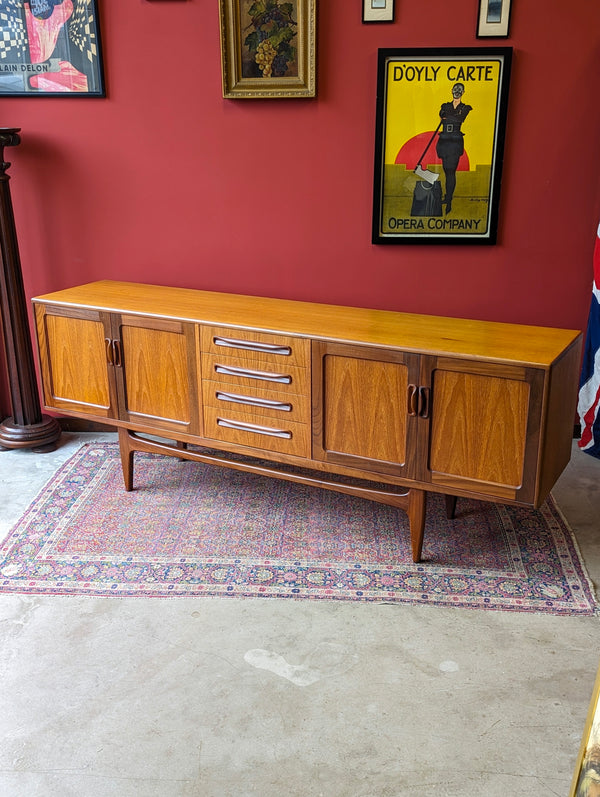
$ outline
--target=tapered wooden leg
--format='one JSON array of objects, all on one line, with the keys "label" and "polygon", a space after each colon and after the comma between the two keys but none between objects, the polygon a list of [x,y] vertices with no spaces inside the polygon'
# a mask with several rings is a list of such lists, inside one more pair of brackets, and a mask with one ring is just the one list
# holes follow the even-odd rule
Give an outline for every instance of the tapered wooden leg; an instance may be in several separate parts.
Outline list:
[{"label": "tapered wooden leg", "polygon": [[133,491],[133,469],[134,451],[130,444],[129,432],[126,429],[118,428],[120,455],[124,481],[126,491]]},{"label": "tapered wooden leg", "polygon": [[408,499],[408,514],[411,540],[412,556],[415,563],[419,562],[421,558],[425,522],[426,508],[426,492],[422,490],[410,489]]},{"label": "tapered wooden leg", "polygon": [[446,511],[448,519],[454,519],[455,517],[456,505],[457,501],[457,497],[452,495],[445,495]]}]

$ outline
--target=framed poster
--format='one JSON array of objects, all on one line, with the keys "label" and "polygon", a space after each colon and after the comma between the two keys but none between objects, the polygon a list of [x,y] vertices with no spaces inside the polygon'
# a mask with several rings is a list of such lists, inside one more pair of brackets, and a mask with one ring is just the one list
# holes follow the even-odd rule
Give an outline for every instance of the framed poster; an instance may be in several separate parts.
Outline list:
[{"label": "framed poster", "polygon": [[477,38],[484,38],[488,37],[501,38],[508,38],[509,32],[511,5],[511,0],[479,0],[480,3],[479,8],[477,28]]},{"label": "framed poster", "polygon": [[466,48],[462,49],[380,49],[378,55],[377,99],[372,240],[376,244],[405,243],[468,243],[491,244],[496,243],[498,214],[512,48]]},{"label": "framed poster", "polygon": [[316,0],[219,0],[223,97],[228,98],[263,98],[314,97],[316,93]]},{"label": "framed poster", "polygon": [[21,96],[104,96],[104,87],[96,0],[0,0],[0,95]]}]

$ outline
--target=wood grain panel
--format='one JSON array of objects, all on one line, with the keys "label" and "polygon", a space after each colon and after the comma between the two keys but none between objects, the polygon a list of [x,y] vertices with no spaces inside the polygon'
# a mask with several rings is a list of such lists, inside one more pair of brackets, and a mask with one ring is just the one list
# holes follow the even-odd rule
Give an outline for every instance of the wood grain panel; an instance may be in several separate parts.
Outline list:
[{"label": "wood grain panel", "polygon": [[230,384],[203,380],[202,385],[204,406],[211,406],[225,413],[229,410],[245,412],[255,416],[273,419],[281,423],[291,422],[310,424],[310,403],[309,396],[288,393],[253,387],[238,389]]},{"label": "wood grain panel", "polygon": [[549,367],[560,353],[577,338],[579,331],[423,315],[286,300],[105,280],[38,297],[34,300],[150,316],[175,318],[217,326],[230,326],[237,329],[251,329],[315,339],[372,345],[421,353],[484,359]]},{"label": "wood grain panel", "polygon": [[50,384],[51,396],[46,396],[46,404],[56,406],[56,402],[67,402],[87,405],[92,409],[108,410],[110,403],[110,397],[104,326],[100,320],[83,319],[62,315],[46,314],[45,325],[50,367]]},{"label": "wood grain panel", "polygon": [[431,471],[479,481],[485,484],[495,484],[516,488],[520,486],[523,476],[523,465],[529,405],[529,384],[520,381],[452,371],[436,370],[433,379],[433,409],[429,464]]},{"label": "wood grain panel", "polygon": [[160,319],[127,315],[121,315],[121,323],[126,326],[131,327],[136,327],[151,328],[157,330],[168,332],[180,333],[184,333],[184,326],[181,321],[166,319]]},{"label": "wood grain panel", "polygon": [[495,483],[485,483],[480,480],[471,480],[446,474],[433,473],[432,476],[431,484],[448,491],[449,493],[454,494],[462,490],[468,493],[485,493],[485,497],[491,500],[503,500],[508,502],[516,500],[517,495],[517,489],[513,487],[509,487]]},{"label": "wood grain panel", "polygon": [[235,356],[241,358],[259,359],[272,362],[278,368],[290,366],[307,367],[310,359],[310,341],[305,339],[226,327],[209,327],[203,326],[201,332],[201,339],[202,351],[219,356]]},{"label": "wood grain panel", "polygon": [[[280,423],[273,420],[265,419],[261,422],[254,414],[231,411],[220,411],[213,407],[204,407],[204,427],[205,437],[220,440],[245,446],[304,457],[310,457],[310,427],[305,424],[301,424],[288,421]],[[227,423],[238,424],[242,428],[234,429],[222,424]],[[287,436],[276,436],[280,433]]]},{"label": "wood grain panel", "polygon": [[454,358],[436,357],[436,367],[443,370],[460,371],[464,373],[468,373],[486,375],[508,379],[514,379],[522,381],[526,378],[527,372],[526,368],[522,366],[512,366],[500,363]]},{"label": "wood grain panel", "polygon": [[542,453],[539,493],[536,497],[536,506],[540,505],[545,499],[570,459],[573,434],[573,420],[576,411],[582,342],[582,338],[572,345],[557,362],[549,375],[547,415],[544,419],[544,426],[549,431],[544,437],[545,442]]},{"label": "wood grain panel", "polygon": [[121,331],[127,412],[152,417],[156,417],[188,424],[191,418],[186,338],[183,334],[135,326],[122,325]]},{"label": "wood grain panel", "polygon": [[[276,363],[268,359],[249,359],[238,357],[218,355],[202,354],[202,373],[203,379],[208,379],[244,388],[265,388],[281,392],[305,395],[309,395],[309,369],[296,367],[286,362]],[[232,370],[227,373],[223,373],[223,368]]]},{"label": "wood grain panel", "polygon": [[404,364],[328,354],[324,359],[324,448],[328,451],[340,452],[364,458],[402,464],[406,459],[406,427],[407,423],[406,400],[408,384],[408,370]]}]

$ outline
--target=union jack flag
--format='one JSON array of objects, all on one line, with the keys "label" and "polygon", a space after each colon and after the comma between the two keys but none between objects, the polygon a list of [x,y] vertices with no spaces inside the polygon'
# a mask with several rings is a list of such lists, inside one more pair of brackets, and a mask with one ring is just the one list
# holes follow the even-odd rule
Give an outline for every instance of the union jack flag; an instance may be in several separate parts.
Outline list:
[{"label": "union jack flag", "polygon": [[581,439],[577,442],[580,448],[591,455],[600,458],[600,416],[599,412],[600,400],[600,225],[599,225],[596,238],[593,258],[594,274],[591,303],[585,343],[578,402],[578,413],[581,425]]}]

